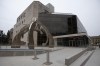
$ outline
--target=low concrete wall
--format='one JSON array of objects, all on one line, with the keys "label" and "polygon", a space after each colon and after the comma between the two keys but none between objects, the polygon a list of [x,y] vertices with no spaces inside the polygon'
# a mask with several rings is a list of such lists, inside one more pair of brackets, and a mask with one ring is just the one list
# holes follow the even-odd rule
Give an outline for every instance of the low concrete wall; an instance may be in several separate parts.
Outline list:
[{"label": "low concrete wall", "polygon": [[68,59],[65,59],[65,65],[66,65],[68,66],[72,63],[82,55],[89,49],[86,49],[81,52],[75,55]]},{"label": "low concrete wall", "polygon": [[[6,56],[30,56],[34,55],[34,50],[0,50],[0,55],[1,57]],[[42,50],[37,50],[37,54],[41,54],[45,52]]]}]

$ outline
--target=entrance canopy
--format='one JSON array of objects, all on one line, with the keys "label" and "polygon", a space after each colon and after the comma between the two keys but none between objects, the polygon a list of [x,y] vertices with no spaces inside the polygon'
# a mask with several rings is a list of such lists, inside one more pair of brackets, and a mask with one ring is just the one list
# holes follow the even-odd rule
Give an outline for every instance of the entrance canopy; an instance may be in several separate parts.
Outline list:
[{"label": "entrance canopy", "polygon": [[73,34],[63,35],[57,36],[53,36],[54,40],[56,38],[62,38],[71,37],[80,36],[84,36],[84,35],[88,37],[90,39],[88,35],[86,34],[88,33],[76,33],[78,34]]}]

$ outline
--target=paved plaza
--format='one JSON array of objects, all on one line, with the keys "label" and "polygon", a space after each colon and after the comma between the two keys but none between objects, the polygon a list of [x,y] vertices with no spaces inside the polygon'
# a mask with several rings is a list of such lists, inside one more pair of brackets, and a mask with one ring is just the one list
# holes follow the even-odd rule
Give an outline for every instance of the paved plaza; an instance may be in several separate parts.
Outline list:
[{"label": "paved plaza", "polygon": [[[12,56],[0,57],[0,66],[47,66],[49,65],[47,65],[43,64],[46,62],[47,58],[47,53],[43,53],[45,54],[40,54],[36,56],[40,59],[38,59],[34,60],[34,58],[33,60],[34,56]],[[86,49],[84,48],[70,47],[59,47],[57,48],[58,47],[50,49],[48,50],[55,50],[57,51],[50,52],[50,62],[52,62],[52,64],[50,65],[49,66],[67,66],[65,64],[65,59],[68,59],[82,51]],[[100,48],[96,48],[96,50],[94,50],[94,52],[92,56],[90,58],[86,63],[85,66],[100,66]],[[92,51],[88,51],[83,54],[83,55],[70,65],[71,66],[80,66],[83,61],[92,53]],[[46,50],[49,48],[44,48]],[[36,48],[39,49],[40,49],[40,47]]]},{"label": "paved plaza", "polygon": [[91,57],[88,61],[85,66],[100,66],[100,48],[97,47],[95,51]]},{"label": "paved plaza", "polygon": [[[20,56],[6,57],[0,57],[0,66],[47,66],[44,64],[46,61],[46,53],[42,54],[41,54],[36,57],[40,58],[36,60],[31,59],[35,57],[33,56]],[[53,63],[49,66],[65,66],[65,58],[69,58],[73,56],[74,55],[75,55],[80,52],[84,50],[84,48],[76,48],[70,47],[66,47],[62,49],[57,51],[51,52],[50,53],[50,62],[51,62]]]}]

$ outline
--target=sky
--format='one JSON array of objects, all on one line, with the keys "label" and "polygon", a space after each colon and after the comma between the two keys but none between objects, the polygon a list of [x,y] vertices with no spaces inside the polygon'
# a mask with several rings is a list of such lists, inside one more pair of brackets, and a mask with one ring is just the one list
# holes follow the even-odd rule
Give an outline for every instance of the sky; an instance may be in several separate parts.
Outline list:
[{"label": "sky", "polygon": [[[100,0],[36,0],[34,1],[39,1],[43,3],[45,5],[49,3],[51,3],[55,8],[55,12],[68,13],[72,13],[77,15],[87,31],[88,35],[91,36],[95,36],[100,35],[100,25],[99,27],[100,23],[100,15],[99,17],[100,13]],[[35,0],[0,0],[0,30],[3,30],[5,34],[6,33],[7,33],[8,30],[12,28],[13,28],[16,23],[16,20],[19,15]]]}]

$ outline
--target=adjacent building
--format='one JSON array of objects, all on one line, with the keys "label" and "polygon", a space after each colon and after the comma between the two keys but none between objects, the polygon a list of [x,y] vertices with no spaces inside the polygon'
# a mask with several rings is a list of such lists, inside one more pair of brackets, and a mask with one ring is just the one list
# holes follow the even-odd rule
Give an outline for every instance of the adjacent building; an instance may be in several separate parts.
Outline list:
[{"label": "adjacent building", "polygon": [[13,36],[12,43],[13,41],[12,47],[20,47],[20,45],[28,45],[28,46],[30,49],[34,49],[34,47],[39,46],[47,46],[51,47],[58,46],[86,46],[90,43],[88,42],[89,38],[87,34],[87,32],[82,24],[78,18],[77,15],[76,15],[69,13],[55,13],[54,10],[54,6],[49,3],[50,4],[44,5],[40,2],[38,1],[34,1],[33,3],[29,5],[17,19],[17,21],[15,25],[14,24],[13,32]]},{"label": "adjacent building", "polygon": [[100,45],[100,36],[93,36],[89,37],[91,38],[91,44],[94,45]]}]

